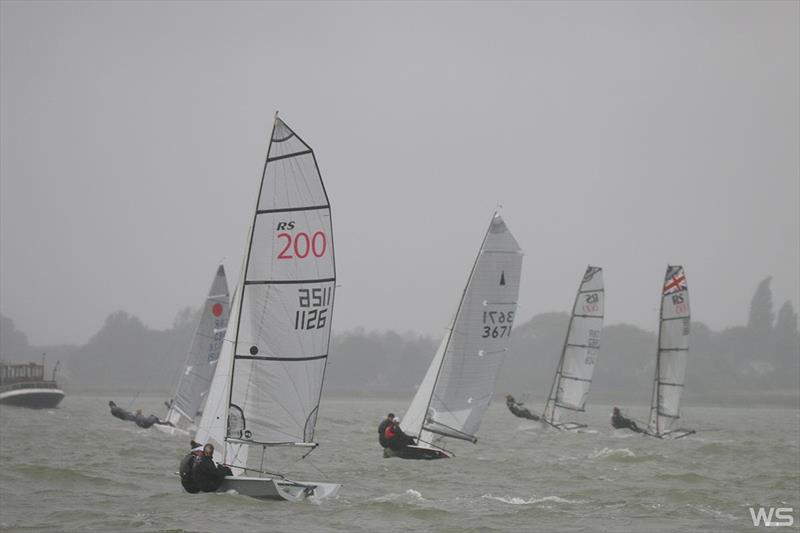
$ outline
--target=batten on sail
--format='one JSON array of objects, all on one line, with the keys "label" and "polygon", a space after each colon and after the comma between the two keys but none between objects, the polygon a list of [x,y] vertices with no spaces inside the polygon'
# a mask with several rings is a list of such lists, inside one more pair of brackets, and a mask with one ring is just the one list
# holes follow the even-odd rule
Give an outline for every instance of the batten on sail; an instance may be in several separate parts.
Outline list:
[{"label": "batten on sail", "polygon": [[404,432],[417,437],[420,447],[435,447],[441,438],[447,437],[474,442],[483,416],[490,403],[497,375],[507,349],[517,305],[522,257],[521,249],[501,217],[496,213],[492,218],[458,306],[455,316],[401,424]]},{"label": "batten on sail", "polygon": [[647,434],[653,436],[679,438],[695,432],[691,430],[679,429],[670,429],[674,422],[680,417],[679,406],[685,379],[685,373],[689,348],[690,322],[690,310],[688,288],[685,272],[681,265],[671,265],[667,267],[661,298],[659,335],[655,374]]},{"label": "batten on sail", "polygon": [[543,413],[543,420],[550,425],[562,429],[575,429],[586,426],[575,422],[561,422],[561,417],[564,411],[584,411],[593,375],[600,349],[600,339],[603,325],[605,297],[602,268],[588,265],[575,298],[561,355],[554,379]]}]

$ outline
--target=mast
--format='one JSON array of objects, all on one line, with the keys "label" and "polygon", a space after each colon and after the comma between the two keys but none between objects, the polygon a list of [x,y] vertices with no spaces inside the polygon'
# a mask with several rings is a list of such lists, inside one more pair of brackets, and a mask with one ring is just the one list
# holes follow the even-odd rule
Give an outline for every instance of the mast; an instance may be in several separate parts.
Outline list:
[{"label": "mast", "polygon": [[[548,423],[552,424],[555,412],[557,396],[557,385],[560,385],[563,366],[565,356],[574,318],[574,311],[577,304],[581,288],[579,285],[573,304],[573,312],[571,312],[559,361],[550,390],[543,414],[543,420]],[[550,415],[547,414],[548,406],[550,409]],[[553,395],[555,391],[556,396]]]}]

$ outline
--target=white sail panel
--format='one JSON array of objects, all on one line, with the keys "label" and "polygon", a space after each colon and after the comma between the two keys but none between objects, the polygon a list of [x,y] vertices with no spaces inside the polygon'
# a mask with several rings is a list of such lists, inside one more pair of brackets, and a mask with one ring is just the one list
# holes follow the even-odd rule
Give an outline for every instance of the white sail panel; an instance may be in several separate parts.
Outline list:
[{"label": "white sail panel", "polygon": [[[426,411],[435,385],[438,372],[442,362],[452,328],[452,323],[447,333],[443,338],[437,351],[423,379],[416,392],[411,404],[401,420],[401,427],[406,434],[413,435],[420,435],[424,424]],[[423,439],[422,440],[428,441],[431,439]]]},{"label": "white sail panel", "polygon": [[322,210],[265,213],[258,216],[256,221],[255,234],[258,238],[253,240],[247,273],[249,280],[289,281],[333,278],[334,274],[332,257],[331,228],[330,211],[326,209]]},{"label": "white sail panel", "polygon": [[330,336],[335,284],[334,253],[329,204],[312,150],[284,122],[276,118],[263,175],[251,239],[248,247],[243,294],[237,331],[230,399],[229,438],[255,444],[312,442]]},{"label": "white sail panel", "polygon": [[323,357],[327,355],[331,314],[335,287],[333,281],[313,283],[271,284],[249,285],[244,294],[237,346],[237,356],[282,359],[300,359],[312,357]]},{"label": "white sail panel", "polygon": [[167,420],[178,427],[187,428],[194,422],[206,399],[226,331],[230,309],[228,289],[224,268],[220,264],[213,280],[201,314],[201,318],[194,335],[176,391],[167,415]]},{"label": "white sail panel", "polygon": [[683,267],[679,265],[671,266],[667,268],[662,295],[661,314],[656,376],[654,387],[654,404],[651,408],[650,426],[652,431],[659,433],[670,423],[662,421],[660,417],[679,418],[679,405],[684,383],[689,345],[690,323],[690,310],[687,280]]},{"label": "white sail panel", "polygon": [[521,249],[500,216],[495,214],[490,224],[466,287],[449,337],[426,413],[424,429],[436,434],[470,440],[474,440],[483,415],[491,400],[497,375],[506,352],[516,312],[522,259]]},{"label": "white sail panel", "polygon": [[586,270],[576,296],[569,323],[564,347],[551,394],[545,407],[545,418],[553,423],[559,423],[563,410],[584,411],[600,348],[600,338],[603,325],[604,307],[604,286],[602,269],[589,265]]}]

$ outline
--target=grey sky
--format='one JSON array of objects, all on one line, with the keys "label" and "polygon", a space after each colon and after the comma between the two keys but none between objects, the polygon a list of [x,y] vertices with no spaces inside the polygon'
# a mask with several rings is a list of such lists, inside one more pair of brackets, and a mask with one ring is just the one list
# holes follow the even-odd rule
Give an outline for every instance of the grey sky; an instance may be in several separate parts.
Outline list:
[{"label": "grey sky", "polygon": [[294,3],[2,2],[0,54],[0,309],[36,343],[83,342],[99,329],[107,313],[123,308],[155,327],[167,327],[181,306],[200,306],[219,260],[223,258],[231,280],[237,275],[275,109],[315,150],[332,204],[339,280],[334,328],[409,329],[438,335],[448,323],[496,203],[512,231],[525,251],[518,322],[544,311],[568,309],[587,262],[606,268],[606,321],[655,329],[661,279],[667,262],[685,264],[692,295],[693,317],[718,327],[744,322],[756,282],[771,273],[776,304],[800,298],[800,2],[599,3]]}]

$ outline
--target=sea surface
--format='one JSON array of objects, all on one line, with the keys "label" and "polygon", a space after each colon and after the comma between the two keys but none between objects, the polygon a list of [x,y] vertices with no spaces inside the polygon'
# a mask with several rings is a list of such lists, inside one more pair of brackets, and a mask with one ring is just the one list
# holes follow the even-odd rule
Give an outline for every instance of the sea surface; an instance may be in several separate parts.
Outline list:
[{"label": "sea surface", "polygon": [[[434,461],[383,460],[375,427],[389,409],[401,414],[410,400],[324,399],[316,433],[321,446],[305,459],[281,457],[275,466],[294,479],[343,483],[337,497],[320,502],[265,502],[234,494],[185,494],[175,473],[189,440],[139,428],[109,416],[106,397],[67,396],[59,409],[37,411],[12,407],[0,407],[0,531],[285,531],[289,532],[488,531],[755,531],[748,507],[792,507],[795,528],[800,528],[800,410],[691,407],[685,407],[683,425],[699,429],[698,434],[677,441],[659,440],[612,429],[608,422],[610,406],[592,405],[583,417],[593,431],[580,433],[523,429],[529,424],[512,416],[501,402],[493,404],[485,416],[477,444],[450,441],[453,459]],[[127,405],[128,398],[114,398],[121,405],[164,415],[161,398],[138,399],[135,405]],[[629,407],[629,414],[644,418],[647,408]]]}]

